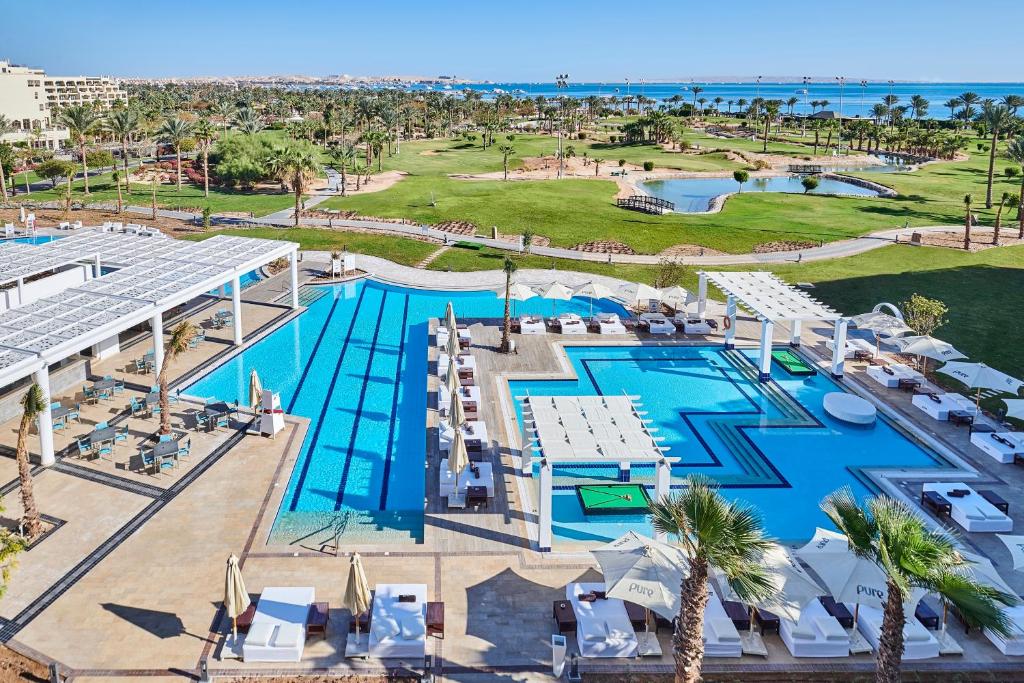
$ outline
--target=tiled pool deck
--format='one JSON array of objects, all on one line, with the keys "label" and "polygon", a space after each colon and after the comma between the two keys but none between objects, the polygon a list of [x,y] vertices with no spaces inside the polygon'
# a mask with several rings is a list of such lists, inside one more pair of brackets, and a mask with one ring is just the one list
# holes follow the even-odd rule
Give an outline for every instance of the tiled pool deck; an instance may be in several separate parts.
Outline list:
[{"label": "tiled pool deck", "polygon": [[[426,583],[430,600],[445,601],[445,639],[428,638],[431,669],[439,680],[469,680],[474,675],[503,680],[540,679],[550,670],[551,602],[563,596],[566,582],[599,578],[588,553],[538,553],[530,549],[528,527],[534,521],[513,475],[515,439],[509,435],[505,376],[519,373],[555,377],[566,372],[557,335],[521,338],[518,356],[497,355],[498,329],[474,324],[474,351],[481,374],[483,414],[493,439],[488,453],[497,475],[495,503],[483,512],[449,511],[436,495],[437,457],[431,431],[425,469],[408,474],[427,478],[424,542],[374,545],[343,538],[340,556],[322,550],[317,538],[295,545],[266,545],[270,526],[309,423],[302,418],[287,418],[285,431],[273,440],[245,435],[243,423],[211,435],[192,433],[195,453],[189,466],[157,475],[131,475],[110,462],[88,463],[68,458],[37,474],[35,490],[42,512],[65,523],[24,556],[0,605],[0,632],[12,647],[70,669],[77,681],[141,679],[172,680],[193,675],[205,657],[213,674],[368,674],[403,668],[403,663],[345,660],[343,654],[349,614],[340,608],[350,551],[360,551],[370,583]],[[241,556],[247,587],[254,594],[271,585],[310,585],[333,606],[327,637],[310,639],[302,662],[292,666],[217,660],[224,627],[219,618],[225,557],[232,552]],[[1024,469],[998,465],[969,447],[966,430],[919,420],[906,395],[889,390],[883,394],[898,416],[926,430],[937,446],[964,454],[986,485],[1009,499],[1016,524],[1024,524],[1017,492],[1024,486]],[[794,660],[777,637],[768,636],[768,659],[708,660],[705,670],[743,677],[743,672],[799,674],[801,680],[832,680],[845,673],[867,673],[873,665],[867,654],[840,660]],[[956,630],[966,656],[907,664],[920,671],[981,671],[1008,679],[1021,667],[976,633],[966,636]],[[671,657],[584,662],[586,671],[669,673]],[[1024,591],[1024,575],[1013,575],[1003,544],[990,535],[970,534],[964,541],[988,554],[1015,588]],[[252,303],[243,318],[247,335],[288,318],[284,309]],[[171,367],[176,375],[231,350],[225,343],[209,342]],[[0,457],[0,480],[8,482],[5,519],[19,516],[15,462]],[[83,411],[84,424],[109,418],[117,406],[113,403]],[[276,279],[245,291],[249,301],[272,299]],[[906,473],[890,480],[893,490],[913,494],[916,475]],[[155,430],[155,422],[133,418],[128,425],[138,439]],[[739,321],[738,340],[754,344],[758,331],[751,321]],[[848,386],[864,392],[874,389],[856,382],[863,366],[850,364]],[[0,445],[13,446],[12,423],[0,425]],[[813,330],[804,334],[809,353],[821,348],[821,339]],[[111,369],[140,353],[130,349],[111,361]],[[428,430],[436,429],[436,412],[428,410]],[[669,634],[661,634],[662,650],[670,653]],[[419,672],[424,662],[407,662]],[[635,335],[619,341],[635,344]]]}]

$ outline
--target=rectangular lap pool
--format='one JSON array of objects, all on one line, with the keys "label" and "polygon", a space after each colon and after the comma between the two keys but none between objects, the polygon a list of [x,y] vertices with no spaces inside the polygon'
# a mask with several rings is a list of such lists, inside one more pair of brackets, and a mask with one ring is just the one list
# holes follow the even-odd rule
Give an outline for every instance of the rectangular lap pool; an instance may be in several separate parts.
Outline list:
[{"label": "rectangular lap pool", "polygon": [[[773,363],[771,383],[757,382],[756,350],[724,350],[721,346],[621,347],[567,347],[566,352],[578,379],[573,381],[547,380],[510,382],[511,395],[638,395],[656,436],[663,437],[668,455],[682,459],[673,468],[672,485],[679,486],[686,475],[699,471],[719,481],[728,497],[746,500],[760,509],[768,532],[781,540],[796,541],[812,537],[815,526],[828,524],[818,505],[823,495],[849,484],[858,496],[871,491],[862,470],[876,468],[950,468],[949,462],[904,435],[884,418],[869,428],[842,423],[826,415],[821,407],[824,394],[842,389],[824,375],[795,376]],[[612,540],[631,528],[648,535],[652,531],[643,514],[585,514],[577,488],[581,484],[609,484],[618,481],[618,464],[614,463],[556,464],[554,470],[554,530],[556,544]],[[653,465],[633,465],[631,482],[645,484],[653,496]]]}]

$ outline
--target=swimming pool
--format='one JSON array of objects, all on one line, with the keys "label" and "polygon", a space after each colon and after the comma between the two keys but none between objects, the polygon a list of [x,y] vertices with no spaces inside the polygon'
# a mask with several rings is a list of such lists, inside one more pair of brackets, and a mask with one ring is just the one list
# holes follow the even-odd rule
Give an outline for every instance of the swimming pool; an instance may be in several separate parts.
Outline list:
[{"label": "swimming pool", "polygon": [[25,237],[15,238],[7,241],[12,241],[16,243],[35,245],[45,244],[61,238],[63,236],[51,235],[36,235],[31,237]]},{"label": "swimming pool", "polygon": [[[673,202],[676,212],[689,213],[708,211],[711,200],[720,195],[739,192],[741,187],[733,178],[674,178],[676,179],[653,180],[640,183],[639,187],[653,196]],[[742,186],[742,193],[755,192],[774,192],[800,194],[805,192],[799,176],[777,176],[764,178],[752,178]],[[830,178],[819,178],[819,186],[809,194],[840,194],[870,197],[879,196],[876,191]]]},{"label": "swimming pool", "polygon": [[[817,504],[825,494],[847,484],[860,496],[872,491],[861,470],[875,468],[950,468],[944,459],[908,438],[884,418],[868,429],[842,423],[826,415],[821,407],[824,394],[840,388],[827,376],[793,377],[773,364],[771,383],[758,383],[755,349],[726,351],[722,346],[622,347],[566,347],[566,352],[578,380],[510,381],[511,395],[637,395],[669,455],[682,460],[673,467],[672,484],[677,487],[688,473],[702,472],[718,481],[728,497],[746,500],[760,509],[768,532],[781,540],[804,540],[813,534],[815,526],[828,524]],[[575,484],[617,482],[618,463],[596,463],[554,467],[554,532],[556,544],[614,539],[629,529],[652,533],[643,515],[585,516],[575,493]],[[632,466],[632,482],[644,482],[653,493],[653,466]]]},{"label": "swimming pool", "polygon": [[[240,289],[244,291],[247,288],[258,282],[261,278],[260,274],[255,270],[244,273],[240,277]],[[233,286],[231,283],[227,283],[224,287],[224,295],[229,296],[233,294]],[[220,295],[220,288],[209,291],[209,294]]]},{"label": "swimming pool", "polygon": [[[304,313],[182,391],[189,394],[232,401],[247,396],[249,372],[256,368],[265,387],[280,392],[284,410],[312,420],[275,521],[272,541],[288,543],[332,524],[346,524],[349,535],[361,533],[374,542],[422,539],[423,520],[428,320],[442,317],[450,299],[459,318],[498,318],[503,315],[504,299],[490,292],[449,292],[395,287],[367,279],[349,284],[307,288],[303,295],[323,293]],[[553,302],[534,298],[517,304],[520,312],[549,314]],[[556,311],[589,312],[589,298],[555,302]],[[626,312],[615,302],[595,300],[594,311]]]}]

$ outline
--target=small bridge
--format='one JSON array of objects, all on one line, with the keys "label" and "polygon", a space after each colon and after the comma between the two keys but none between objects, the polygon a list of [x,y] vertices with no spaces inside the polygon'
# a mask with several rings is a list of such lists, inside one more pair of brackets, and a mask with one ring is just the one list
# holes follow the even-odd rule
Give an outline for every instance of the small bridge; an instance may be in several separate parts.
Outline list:
[{"label": "small bridge", "polygon": [[820,165],[792,165],[792,164],[787,167],[789,173],[798,174],[820,174],[826,171],[825,167]]},{"label": "small bridge", "polygon": [[661,214],[674,211],[674,203],[663,199],[646,195],[634,195],[617,199],[617,207],[652,214]]}]

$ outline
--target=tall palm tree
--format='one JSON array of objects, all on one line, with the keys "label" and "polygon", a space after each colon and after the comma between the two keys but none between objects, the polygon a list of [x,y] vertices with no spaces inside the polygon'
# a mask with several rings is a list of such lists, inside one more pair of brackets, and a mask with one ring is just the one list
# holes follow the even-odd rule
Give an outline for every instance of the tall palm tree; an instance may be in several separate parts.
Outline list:
[{"label": "tall palm tree", "polygon": [[273,172],[281,181],[290,185],[295,197],[294,225],[299,226],[302,208],[302,196],[305,192],[307,186],[321,169],[316,150],[308,143],[289,145],[278,150],[272,159],[270,165]]},{"label": "tall palm tree", "polygon": [[971,241],[971,230],[973,217],[972,210],[973,198],[972,194],[968,193],[963,197],[963,202],[965,209],[965,223],[964,246],[964,250],[969,250]]},{"label": "tall palm tree", "polygon": [[[2,202],[7,204],[8,196],[6,182],[6,176],[2,164],[0,164],[0,197],[2,197]],[[5,115],[0,114],[0,138],[14,130],[13,124],[9,121]]]},{"label": "tall palm tree", "polygon": [[963,104],[961,99],[957,96],[946,101],[946,102],[942,105],[950,110],[950,120],[953,120],[955,117],[956,110]]},{"label": "tall palm tree", "polygon": [[510,157],[515,154],[515,148],[511,145],[500,145],[498,149],[502,156],[503,160],[504,180],[507,180],[508,176],[508,164]]},{"label": "tall palm tree", "polygon": [[738,502],[726,500],[711,481],[702,476],[692,474],[683,490],[650,503],[650,517],[655,531],[675,537],[689,559],[681,586],[680,610],[673,638],[673,654],[675,662],[675,679],[677,683],[696,683],[700,680],[704,652],[703,633],[704,612],[708,599],[708,578],[711,565],[722,573],[742,601],[753,602],[770,597],[773,590],[769,575],[761,559],[772,543],[765,537],[760,520],[750,507]]},{"label": "tall palm tree", "polygon": [[127,193],[131,195],[129,176],[128,143],[142,131],[141,117],[137,109],[128,107],[111,112],[104,122],[104,129],[120,142],[121,146],[124,175]]},{"label": "tall palm tree", "polygon": [[95,131],[102,118],[100,114],[90,106],[84,105],[73,105],[63,109],[58,116],[58,122],[68,128],[71,137],[78,147],[81,156],[82,170],[84,178],[84,194],[89,195],[89,185],[88,168],[86,156],[86,148],[91,136]]},{"label": "tall palm tree", "polygon": [[993,245],[999,246],[999,244],[1001,221],[1003,211],[1011,196],[1010,192],[1003,192],[999,203],[995,218],[994,224]]},{"label": "tall palm tree", "polygon": [[1009,107],[1003,104],[986,103],[978,120],[985,125],[991,136],[990,147],[990,156],[988,169],[985,208],[992,208],[993,202],[992,198],[994,177],[994,167],[1000,133],[1013,125],[1014,118]]},{"label": "tall palm tree", "polygon": [[237,110],[234,119],[234,126],[247,135],[254,135],[263,130],[265,126],[261,117],[250,107],[244,107]]},{"label": "tall palm tree", "polygon": [[926,116],[930,103],[927,99],[920,95],[913,95],[910,100],[910,105],[914,115],[915,119],[919,120]]},{"label": "tall palm tree", "polygon": [[767,100],[763,106],[763,114],[765,122],[763,142],[763,152],[767,153],[767,147],[771,124],[779,115],[781,106],[781,101],[777,100]]},{"label": "tall palm tree", "polygon": [[942,531],[932,531],[911,508],[901,501],[882,496],[870,498],[862,509],[850,489],[844,488],[829,495],[821,502],[821,508],[839,530],[847,536],[851,552],[877,565],[886,577],[887,595],[877,656],[876,679],[877,683],[897,683],[901,680],[900,664],[904,648],[903,635],[905,620],[904,604],[914,589],[922,589],[939,594],[945,602],[953,605],[969,623],[1003,633],[1008,632],[1008,622],[999,604],[1013,604],[1014,597],[972,580],[968,571],[970,563],[958,552],[954,538]]},{"label": "tall palm tree", "polygon": [[23,512],[21,523],[23,532],[30,543],[43,531],[40,516],[34,497],[33,481],[27,447],[27,443],[30,427],[49,406],[45,404],[42,391],[38,384],[33,383],[21,400],[23,411],[18,431],[16,458],[18,466],[20,490]]},{"label": "tall palm tree", "polygon": [[700,86],[692,86],[691,91],[693,95],[693,109],[696,113],[697,107],[698,94],[704,92],[704,88]]},{"label": "tall palm tree", "polygon": [[226,100],[219,100],[213,105],[212,110],[215,117],[220,120],[222,126],[227,126],[234,116],[236,109],[234,104]]},{"label": "tall palm tree", "polygon": [[[1024,166],[1024,138],[1018,137],[1008,142],[1006,152],[1007,156],[1014,161]],[[1019,233],[1019,238],[1024,240],[1024,171],[1021,174],[1021,191],[1018,195],[1018,200],[1017,207],[1018,211]]]},{"label": "tall palm tree", "polygon": [[217,129],[209,120],[204,118],[199,120],[194,127],[194,134],[198,142],[203,159],[204,198],[209,198],[209,153],[217,136]]},{"label": "tall palm tree", "polygon": [[341,196],[346,196],[347,175],[347,171],[349,167],[354,161],[356,157],[356,151],[354,146],[350,143],[344,140],[332,145],[329,150],[329,155],[341,174]]},{"label": "tall palm tree", "polygon": [[517,264],[511,257],[505,256],[503,264],[503,270],[506,276],[505,302],[504,311],[504,322],[500,350],[504,353],[508,353],[511,347],[510,338],[511,327],[510,290],[512,277],[517,269]]},{"label": "tall palm tree", "polygon": [[181,155],[182,147],[186,141],[191,139],[194,133],[194,124],[178,116],[165,120],[157,132],[158,139],[170,145],[174,148],[176,159],[176,179],[177,191],[181,192]]},{"label": "tall palm tree", "polygon": [[159,434],[171,434],[171,422],[168,381],[167,374],[169,365],[172,360],[187,350],[190,342],[198,331],[197,325],[186,319],[173,328],[169,339],[164,342],[164,358],[158,375],[160,415]]}]

